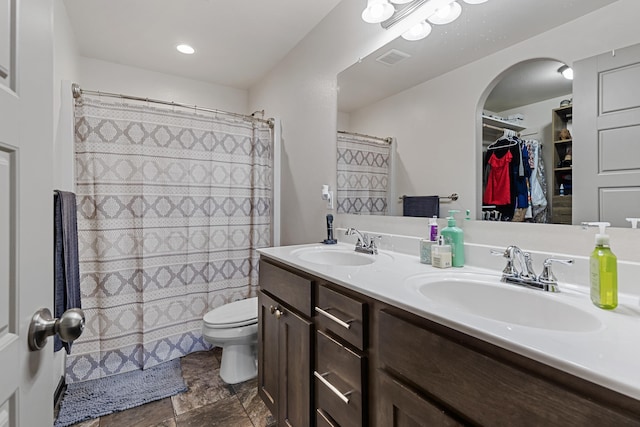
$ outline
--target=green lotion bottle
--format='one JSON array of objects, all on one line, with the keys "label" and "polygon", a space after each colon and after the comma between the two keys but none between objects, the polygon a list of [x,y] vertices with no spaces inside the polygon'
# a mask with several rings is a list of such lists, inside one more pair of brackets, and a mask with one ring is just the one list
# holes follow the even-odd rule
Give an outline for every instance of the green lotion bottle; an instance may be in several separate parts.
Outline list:
[{"label": "green lotion bottle", "polygon": [[464,247],[464,234],[461,228],[457,227],[456,220],[454,215],[460,211],[454,210],[449,210],[448,226],[441,230],[441,235],[444,237],[446,244],[451,245],[452,259],[451,265],[454,267],[463,267],[465,262]]},{"label": "green lotion bottle", "polygon": [[596,226],[600,227],[600,231],[595,237],[596,246],[590,256],[590,293],[592,302],[599,308],[611,310],[617,307],[618,303],[617,268],[617,258],[610,249],[609,241],[609,237],[605,232],[605,227],[611,224],[607,222],[592,222],[587,224],[590,226]]}]

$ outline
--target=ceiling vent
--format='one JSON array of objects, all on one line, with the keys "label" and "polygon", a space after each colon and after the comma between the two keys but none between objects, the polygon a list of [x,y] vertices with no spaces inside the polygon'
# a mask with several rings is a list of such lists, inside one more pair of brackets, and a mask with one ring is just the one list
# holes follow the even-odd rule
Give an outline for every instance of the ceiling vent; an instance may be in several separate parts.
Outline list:
[{"label": "ceiling vent", "polygon": [[376,61],[380,62],[386,65],[393,66],[406,59],[411,57],[411,55],[396,49],[392,49],[387,52],[376,58]]}]

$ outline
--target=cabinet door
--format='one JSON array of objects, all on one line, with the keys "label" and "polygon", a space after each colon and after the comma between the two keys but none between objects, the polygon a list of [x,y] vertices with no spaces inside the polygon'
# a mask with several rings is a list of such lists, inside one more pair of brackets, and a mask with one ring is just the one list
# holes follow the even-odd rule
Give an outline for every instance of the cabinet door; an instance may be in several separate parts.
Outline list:
[{"label": "cabinet door", "polygon": [[263,292],[258,292],[259,309],[258,336],[258,393],[268,408],[275,417],[277,415],[278,391],[278,371],[279,367],[278,358],[278,330],[279,324],[278,320],[271,311],[276,309],[278,305],[276,301],[269,297]]},{"label": "cabinet door", "polygon": [[382,371],[378,371],[378,388],[380,392],[377,404],[378,412],[376,419],[379,426],[390,427],[409,427],[432,426],[441,426],[445,427],[454,426],[462,426],[455,419],[451,418],[444,412],[427,400],[423,398],[414,391],[400,382],[388,376]]},{"label": "cabinet door", "polygon": [[304,427],[311,425],[312,418],[311,405],[312,329],[312,323],[297,315],[291,311],[280,306],[276,310],[276,315],[278,326],[279,374],[278,426]]}]

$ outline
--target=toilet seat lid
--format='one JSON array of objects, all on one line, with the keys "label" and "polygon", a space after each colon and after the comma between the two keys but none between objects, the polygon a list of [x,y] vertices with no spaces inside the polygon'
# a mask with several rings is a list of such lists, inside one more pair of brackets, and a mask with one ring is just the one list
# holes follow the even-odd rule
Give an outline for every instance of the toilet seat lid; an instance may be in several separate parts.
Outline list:
[{"label": "toilet seat lid", "polygon": [[218,326],[225,327],[232,327],[248,325],[257,322],[258,306],[257,297],[245,299],[233,302],[216,308],[206,313],[203,319],[205,324],[212,327]]}]

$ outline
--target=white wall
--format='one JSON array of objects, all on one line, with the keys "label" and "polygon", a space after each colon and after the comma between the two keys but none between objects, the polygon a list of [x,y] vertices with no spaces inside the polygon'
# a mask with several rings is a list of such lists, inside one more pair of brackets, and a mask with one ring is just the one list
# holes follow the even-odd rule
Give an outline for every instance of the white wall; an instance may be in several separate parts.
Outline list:
[{"label": "white wall", "polygon": [[62,0],[55,0],[53,4],[54,10],[53,24],[54,34],[54,73],[53,77],[54,99],[54,134],[56,138],[54,142],[54,187],[61,190],[74,191],[73,154],[73,134],[69,135],[67,127],[73,122],[69,116],[71,105],[61,103],[62,99],[69,95],[62,92],[66,89],[62,85],[62,80],[75,80],[79,77],[78,64],[79,54],[74,32],[68,19],[65,6]]},{"label": "white wall", "polygon": [[79,61],[80,74],[78,83],[82,89],[122,94],[187,104],[245,114],[249,114],[253,112],[248,110],[248,91],[189,79],[86,57],[82,56]]},{"label": "white wall", "polygon": [[281,118],[283,131],[282,176],[282,219],[281,238],[282,244],[304,243],[322,240],[326,235],[325,224],[326,202],[321,199],[321,185],[329,183],[334,189],[336,180],[336,161],[335,152],[337,112],[337,74],[400,34],[401,27],[385,32],[378,26],[364,23],[361,18],[362,1],[345,0],[340,2],[324,20],[319,24],[257,85],[250,90],[250,105],[255,109],[263,105],[273,115]]}]

